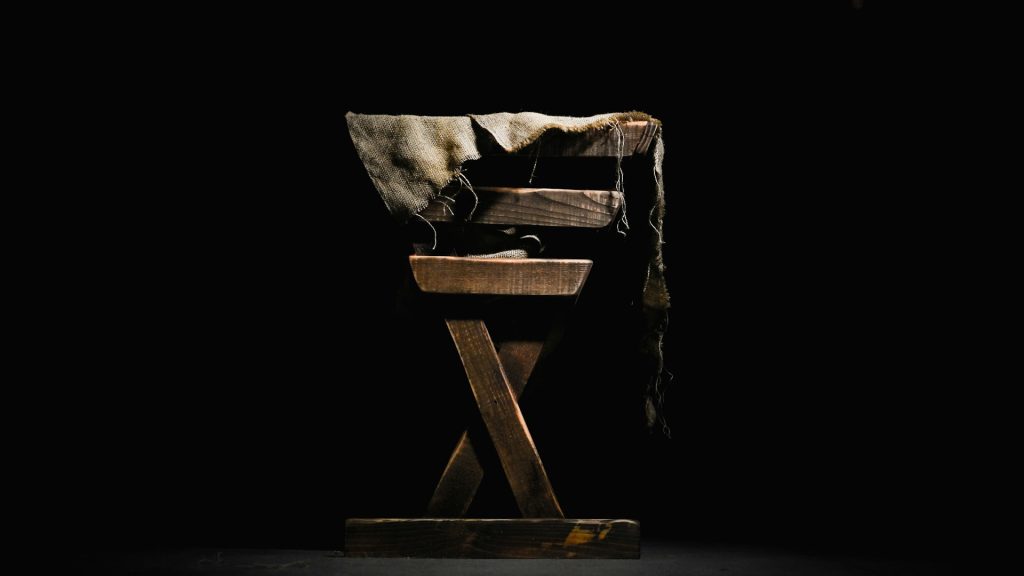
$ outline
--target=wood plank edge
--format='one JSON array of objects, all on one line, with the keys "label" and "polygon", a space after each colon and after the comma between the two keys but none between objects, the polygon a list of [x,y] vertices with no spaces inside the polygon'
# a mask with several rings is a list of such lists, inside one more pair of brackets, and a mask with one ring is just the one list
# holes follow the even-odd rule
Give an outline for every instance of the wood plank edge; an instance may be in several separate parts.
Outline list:
[{"label": "wood plank edge", "polygon": [[[415,283],[424,293],[539,296],[575,296],[579,294],[588,277],[594,261],[583,259],[506,258],[484,258],[449,256],[414,255],[408,256]],[[533,275],[528,285],[516,287],[508,284],[508,276],[517,268],[530,271]],[[472,281],[466,278],[472,272]],[[501,279],[503,273],[506,277]]]}]

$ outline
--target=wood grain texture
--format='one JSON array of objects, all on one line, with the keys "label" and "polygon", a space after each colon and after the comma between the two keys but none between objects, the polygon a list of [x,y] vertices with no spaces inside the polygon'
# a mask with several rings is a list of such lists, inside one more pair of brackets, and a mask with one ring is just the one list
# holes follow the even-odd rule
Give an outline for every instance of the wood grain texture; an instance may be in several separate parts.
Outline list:
[{"label": "wood grain texture", "polygon": [[508,379],[511,388],[517,399],[523,392],[539,358],[545,344],[544,340],[513,340],[503,342],[498,345],[498,353],[499,359]]},{"label": "wood grain texture", "polygon": [[533,441],[483,320],[448,318],[446,322],[466,372],[473,395],[522,515],[526,518],[560,518],[564,517]]},{"label": "wood grain texture", "polygon": [[[434,517],[446,517],[457,518],[465,515],[474,498],[485,473],[468,430],[462,433],[427,506],[427,515]],[[487,441],[475,433],[474,435],[480,440]]]},{"label": "wood grain texture", "polygon": [[[620,150],[620,139],[618,131],[611,126],[580,133],[568,133],[550,129],[535,143],[520,150],[515,154],[546,157],[618,157]],[[658,123],[643,121],[633,121],[618,124],[622,131],[621,150],[622,156],[643,155],[647,153],[658,129]],[[485,154],[505,154],[503,150],[496,145],[492,148],[481,151]]]},{"label": "wood grain texture", "polygon": [[428,293],[497,295],[572,296],[579,294],[593,264],[591,260],[561,259],[491,259],[460,257],[411,255],[409,259],[415,281],[421,290]]},{"label": "wood grain texture", "polygon": [[462,192],[456,198],[457,205],[453,208],[448,200],[433,200],[419,215],[432,222],[464,222],[472,209],[471,223],[506,225],[525,225],[559,227],[602,228],[611,224],[618,214],[622,204],[622,194],[616,191],[604,190],[584,190],[539,188],[481,187],[475,189],[479,202],[475,202],[470,193]]},{"label": "wood grain texture", "polygon": [[[481,437],[478,430],[466,430],[461,435],[428,505],[427,514],[434,517],[461,517],[466,513],[473,500],[485,473],[477,455],[473,442],[488,441],[486,437]],[[517,400],[522,393],[536,364],[544,345],[544,341],[509,341],[501,344],[498,354],[500,362],[508,378],[509,385]]]},{"label": "wood grain texture", "polygon": [[615,559],[635,559],[640,557],[640,535],[638,522],[627,520],[583,519],[351,519],[346,522],[346,557],[506,558]]}]

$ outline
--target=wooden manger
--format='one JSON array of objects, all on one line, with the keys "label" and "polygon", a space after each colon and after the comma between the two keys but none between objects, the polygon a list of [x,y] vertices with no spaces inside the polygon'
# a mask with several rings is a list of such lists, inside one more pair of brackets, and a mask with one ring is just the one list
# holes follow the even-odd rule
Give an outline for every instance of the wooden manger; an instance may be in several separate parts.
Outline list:
[{"label": "wooden manger", "polygon": [[[594,262],[588,259],[484,258],[416,254],[408,257],[416,287],[425,294],[444,295],[442,314],[460,358],[483,425],[478,428],[468,427],[459,439],[422,518],[349,519],[346,523],[346,555],[356,557],[605,558],[638,558],[640,553],[639,523],[625,519],[566,519],[518,404],[547,340],[544,329],[495,342],[484,320],[482,296],[547,297],[564,299],[569,306],[583,289]],[[623,208],[623,193],[614,190],[490,187],[476,187],[477,200],[470,225],[529,226],[596,229],[612,226]],[[590,157],[612,157],[647,154],[658,125],[652,122],[628,122],[619,125],[621,131],[603,128],[581,133],[554,133],[522,151],[518,155]],[[523,518],[515,519],[463,519],[486,472],[475,448],[491,442]],[[438,224],[458,222],[465,217],[438,199],[419,214],[426,220]],[[554,321],[546,313],[532,319],[550,329]]]}]

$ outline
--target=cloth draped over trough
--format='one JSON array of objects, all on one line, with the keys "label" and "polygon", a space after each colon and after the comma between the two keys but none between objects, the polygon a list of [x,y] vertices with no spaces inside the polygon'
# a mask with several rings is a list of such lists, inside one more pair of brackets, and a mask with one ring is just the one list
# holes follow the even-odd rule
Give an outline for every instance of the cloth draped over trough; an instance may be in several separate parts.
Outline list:
[{"label": "cloth draped over trough", "polygon": [[[461,177],[463,164],[482,157],[481,149],[492,150],[494,142],[505,152],[514,153],[537,141],[549,130],[570,133],[615,128],[618,124],[631,121],[651,121],[658,126],[645,160],[649,167],[640,186],[624,186],[625,204],[624,221],[634,223],[618,229],[634,237],[634,259],[638,260],[643,277],[636,283],[636,293],[628,304],[637,311],[637,350],[643,356],[644,412],[647,425],[652,428],[660,422],[667,432],[662,410],[661,380],[663,371],[662,340],[667,324],[669,297],[665,281],[661,247],[664,198],[662,175],[663,143],[660,122],[641,112],[612,113],[586,117],[551,116],[527,112],[443,117],[403,115],[368,115],[349,112],[346,116],[349,132],[358,154],[383,201],[393,217],[404,223],[426,207],[450,183]],[[491,138],[493,142],[478,142],[482,138]],[[637,201],[640,193],[648,196]]]}]

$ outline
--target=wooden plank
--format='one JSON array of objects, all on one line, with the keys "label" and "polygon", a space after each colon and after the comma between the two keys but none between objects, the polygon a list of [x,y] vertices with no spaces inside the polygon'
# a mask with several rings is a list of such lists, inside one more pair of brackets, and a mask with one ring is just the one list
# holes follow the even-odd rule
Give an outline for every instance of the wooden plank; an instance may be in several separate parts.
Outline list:
[{"label": "wooden plank", "polygon": [[602,228],[611,224],[619,212],[622,202],[622,193],[609,190],[585,190],[538,188],[482,187],[474,188],[480,202],[475,202],[471,194],[465,190],[456,197],[457,205],[453,207],[448,200],[434,200],[419,215],[432,222],[465,222],[470,211],[474,212],[469,222],[483,224],[594,228]]},{"label": "wooden plank", "polygon": [[523,392],[541,354],[545,341],[541,340],[516,340],[502,342],[498,347],[499,360],[507,376],[511,388],[517,399]]},{"label": "wooden plank", "polygon": [[473,395],[522,515],[526,518],[560,518],[564,517],[531,436],[519,408],[483,320],[447,318],[446,322],[466,372]]},{"label": "wooden plank", "polygon": [[426,519],[350,519],[346,521],[346,539],[345,552],[347,557],[498,558],[606,559],[635,559],[640,557],[640,539],[639,524],[631,520],[589,519]]},{"label": "wooden plank", "polygon": [[[428,505],[428,515],[436,517],[461,517],[466,513],[484,476],[484,471],[477,456],[473,438],[477,441],[488,441],[477,432],[471,435],[469,430],[463,432]],[[544,341],[509,341],[501,344],[498,354],[500,362],[508,378],[509,385],[517,400],[522,393],[537,362],[544,344]]]},{"label": "wooden plank", "polygon": [[593,264],[591,260],[573,259],[492,259],[461,257],[411,255],[409,259],[415,281],[421,290],[428,293],[506,295],[573,296],[579,294]]},{"label": "wooden plank", "polygon": [[[613,126],[580,133],[568,133],[556,130],[549,130],[535,143],[517,152],[520,155],[548,157],[574,156],[581,157],[618,157],[621,150],[622,156],[643,155],[647,153],[658,128],[657,122],[634,121],[617,124],[622,130],[621,148],[619,133]],[[482,152],[486,154],[506,154],[501,148],[495,144],[494,148]]]},{"label": "wooden plank", "polygon": [[[462,433],[428,504],[427,515],[434,517],[447,517],[458,518],[466,514],[484,477],[484,471],[468,430]],[[479,434],[474,434],[478,439],[480,438]]]}]

